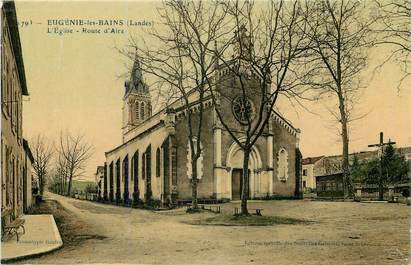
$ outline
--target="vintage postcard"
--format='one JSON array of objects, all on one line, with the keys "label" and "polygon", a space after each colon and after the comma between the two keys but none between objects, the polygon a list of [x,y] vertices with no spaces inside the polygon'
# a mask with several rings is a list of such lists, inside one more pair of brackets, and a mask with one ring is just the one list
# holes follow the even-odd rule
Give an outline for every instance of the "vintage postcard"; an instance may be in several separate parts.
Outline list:
[{"label": "vintage postcard", "polygon": [[3,0],[1,6],[1,263],[26,264],[368,264],[410,264],[411,90],[411,4],[410,0],[126,0],[43,0]]}]

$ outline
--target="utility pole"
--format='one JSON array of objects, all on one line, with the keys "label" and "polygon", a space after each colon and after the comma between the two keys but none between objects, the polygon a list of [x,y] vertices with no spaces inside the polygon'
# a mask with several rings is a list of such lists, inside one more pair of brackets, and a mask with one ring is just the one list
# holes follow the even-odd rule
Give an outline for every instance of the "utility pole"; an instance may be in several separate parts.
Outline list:
[{"label": "utility pole", "polygon": [[395,144],[395,142],[391,142],[391,140],[390,140],[386,143],[384,143],[383,138],[383,132],[380,132],[380,140],[378,144],[372,144],[367,146],[370,147],[378,147],[379,165],[379,177],[378,181],[379,191],[379,200],[382,201],[383,199],[384,188],[383,185],[382,166],[383,148],[384,146],[389,145]]}]

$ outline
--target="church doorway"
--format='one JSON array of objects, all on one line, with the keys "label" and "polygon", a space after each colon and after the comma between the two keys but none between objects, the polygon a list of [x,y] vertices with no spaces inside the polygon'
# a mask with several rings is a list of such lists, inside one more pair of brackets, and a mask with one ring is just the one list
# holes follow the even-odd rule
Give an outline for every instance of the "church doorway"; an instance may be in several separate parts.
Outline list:
[{"label": "church doorway", "polygon": [[241,198],[241,192],[242,180],[243,170],[238,168],[236,168],[232,170],[232,181],[231,185],[232,189],[232,200],[240,200]]},{"label": "church doorway", "polygon": [[[243,179],[243,169],[238,168],[234,168],[232,171],[232,175],[231,179],[232,181],[231,185],[232,189],[232,200],[241,200],[242,187]],[[250,176],[250,170],[248,170],[249,174],[249,178]]]}]

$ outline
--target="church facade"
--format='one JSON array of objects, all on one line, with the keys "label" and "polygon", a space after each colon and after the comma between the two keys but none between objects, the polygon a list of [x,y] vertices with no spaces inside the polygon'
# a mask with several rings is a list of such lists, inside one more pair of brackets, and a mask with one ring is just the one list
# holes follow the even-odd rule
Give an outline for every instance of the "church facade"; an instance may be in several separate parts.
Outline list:
[{"label": "church facade", "polygon": [[[104,176],[102,184],[103,198],[112,201],[123,201],[157,199],[165,203],[177,200],[191,200],[191,162],[187,126],[187,110],[194,114],[193,123],[197,122],[199,107],[203,103],[204,111],[201,142],[202,154],[198,161],[198,199],[240,200],[243,152],[220,123],[211,96],[206,96],[203,102],[199,102],[195,93],[190,94],[190,110],[179,99],[153,115],[152,111],[150,92],[143,80],[138,61],[134,62],[130,80],[125,82],[125,92],[123,100],[123,143],[105,153]],[[298,148],[300,131],[274,111],[266,128],[253,147],[249,163],[250,181],[249,198],[259,198],[270,196],[288,197],[299,196],[301,188],[300,181],[300,153]],[[238,116],[235,99],[231,100],[221,100],[221,109],[231,127],[241,135],[244,131],[243,126],[237,122]],[[216,73],[215,80],[223,78],[230,81],[229,86],[221,85],[220,90],[228,89],[233,83],[229,76],[231,74],[222,67]],[[255,100],[250,95],[250,104]]]}]

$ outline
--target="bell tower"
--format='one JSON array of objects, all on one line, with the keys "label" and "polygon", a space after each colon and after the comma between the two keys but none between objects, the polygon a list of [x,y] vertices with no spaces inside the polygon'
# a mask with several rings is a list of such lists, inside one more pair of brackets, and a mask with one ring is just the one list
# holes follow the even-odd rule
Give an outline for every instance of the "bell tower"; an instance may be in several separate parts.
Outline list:
[{"label": "bell tower", "polygon": [[238,59],[247,61],[251,60],[252,56],[252,52],[253,46],[251,38],[251,36],[247,31],[245,25],[241,25],[237,31],[236,30],[235,34],[234,57],[238,58]]},{"label": "bell tower", "polygon": [[149,91],[148,87],[143,81],[141,69],[140,64],[136,55],[130,75],[130,79],[126,80],[124,85],[125,87],[125,93],[123,99],[123,123],[122,127],[123,131],[123,136],[129,131],[142,123],[152,115],[151,97]]}]

